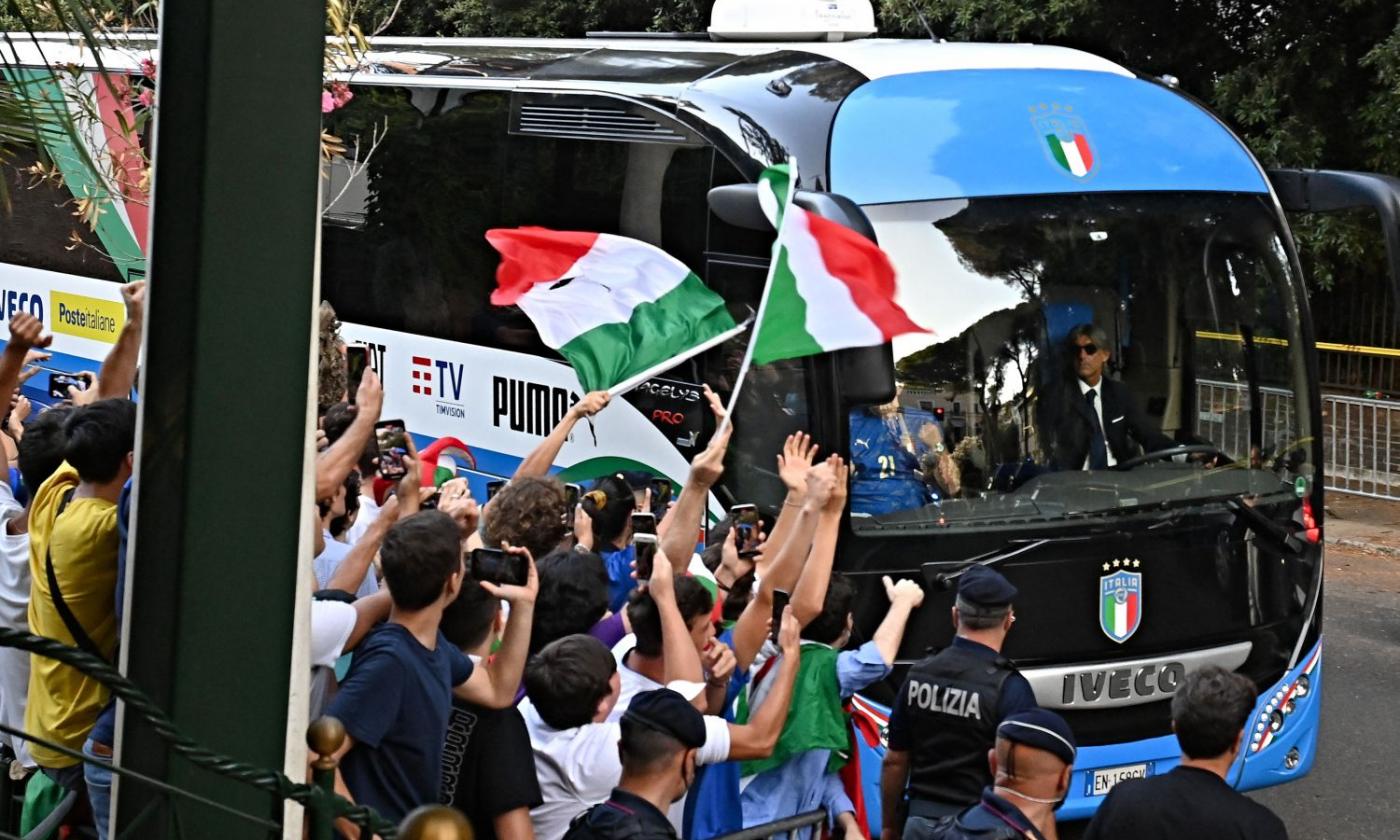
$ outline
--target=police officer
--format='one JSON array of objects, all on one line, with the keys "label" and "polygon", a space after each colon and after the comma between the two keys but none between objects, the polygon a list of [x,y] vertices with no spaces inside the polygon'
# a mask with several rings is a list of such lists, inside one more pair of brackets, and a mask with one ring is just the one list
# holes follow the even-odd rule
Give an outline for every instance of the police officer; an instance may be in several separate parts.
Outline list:
[{"label": "police officer", "polygon": [[1076,750],[1074,738],[1068,726],[1060,716],[1047,710],[1035,709],[1008,717],[997,729],[995,749],[989,757],[995,783],[982,791],[980,802],[954,817],[945,817],[935,822],[912,816],[906,826],[906,837],[913,836],[925,840],[1056,840],[1055,811],[1067,796]]},{"label": "police officer", "polygon": [[677,834],[667,816],[666,809],[685,795],[696,775],[696,751],[704,745],[706,734],[703,716],[678,693],[669,689],[657,689],[636,695],[620,722],[619,750],[622,764],[621,780],[607,801],[593,807],[574,819],[563,840],[619,840],[637,838],[644,840],[676,840]]},{"label": "police officer", "polygon": [[912,666],[893,705],[888,732],[889,747],[882,772],[883,838],[899,840],[904,820],[900,810],[908,793],[907,815],[932,820],[956,814],[975,803],[992,780],[986,757],[994,742],[999,724],[1010,716],[1037,707],[1030,684],[999,651],[1016,618],[1011,605],[1018,591],[1001,574],[990,568],[974,564],[961,574],[952,618],[957,633],[951,645]]}]

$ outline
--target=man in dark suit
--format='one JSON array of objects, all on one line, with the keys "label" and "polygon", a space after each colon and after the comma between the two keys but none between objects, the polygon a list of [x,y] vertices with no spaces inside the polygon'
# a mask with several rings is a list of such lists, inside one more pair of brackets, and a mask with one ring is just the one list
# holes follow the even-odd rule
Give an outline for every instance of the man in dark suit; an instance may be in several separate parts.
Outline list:
[{"label": "man in dark suit", "polygon": [[1092,324],[1082,324],[1069,331],[1066,344],[1075,378],[1051,389],[1040,402],[1040,426],[1053,468],[1062,470],[1105,469],[1143,453],[1162,450],[1178,445],[1153,424],[1132,393],[1124,384],[1103,376],[1110,355],[1106,333]]}]

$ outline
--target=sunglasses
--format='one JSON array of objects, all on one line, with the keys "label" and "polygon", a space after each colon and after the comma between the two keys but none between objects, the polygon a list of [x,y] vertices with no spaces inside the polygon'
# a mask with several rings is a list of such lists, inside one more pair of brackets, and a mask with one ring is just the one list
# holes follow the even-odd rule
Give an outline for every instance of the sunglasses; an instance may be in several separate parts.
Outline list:
[{"label": "sunglasses", "polygon": [[1087,343],[1080,345],[1076,345],[1076,351],[1081,354],[1094,355],[1098,353],[1099,349],[1097,345],[1093,343]]}]

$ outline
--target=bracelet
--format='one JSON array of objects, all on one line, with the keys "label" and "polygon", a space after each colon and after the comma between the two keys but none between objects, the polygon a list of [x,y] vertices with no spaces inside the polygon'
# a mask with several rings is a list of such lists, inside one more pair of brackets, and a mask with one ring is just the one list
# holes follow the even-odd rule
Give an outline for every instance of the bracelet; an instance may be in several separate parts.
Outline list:
[{"label": "bracelet", "polygon": [[802,507],[802,502],[797,502],[785,499],[783,506],[786,507]]}]

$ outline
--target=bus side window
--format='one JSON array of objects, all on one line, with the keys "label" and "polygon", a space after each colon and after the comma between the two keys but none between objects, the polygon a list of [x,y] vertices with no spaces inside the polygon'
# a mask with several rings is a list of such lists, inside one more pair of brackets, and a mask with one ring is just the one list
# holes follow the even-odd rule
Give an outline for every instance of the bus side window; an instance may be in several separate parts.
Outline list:
[{"label": "bus side window", "polygon": [[73,215],[73,195],[65,184],[35,177],[29,171],[40,159],[33,149],[17,147],[0,167],[0,177],[6,178],[11,207],[0,223],[0,263],[30,267],[62,273],[120,282],[122,277],[97,236],[87,225]]}]

